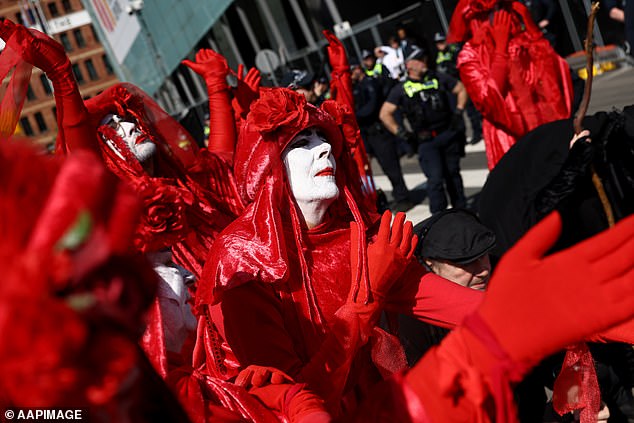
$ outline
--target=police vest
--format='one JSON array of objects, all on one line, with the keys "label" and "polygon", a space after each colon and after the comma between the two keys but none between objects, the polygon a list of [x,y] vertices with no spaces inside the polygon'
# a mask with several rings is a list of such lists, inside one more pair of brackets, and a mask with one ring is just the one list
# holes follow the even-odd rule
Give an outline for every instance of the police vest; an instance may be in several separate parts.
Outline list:
[{"label": "police vest", "polygon": [[422,130],[443,128],[449,124],[452,116],[452,112],[449,104],[447,91],[441,85],[435,74],[429,71],[421,81],[406,80],[403,84],[404,100],[404,111],[416,131]]},{"label": "police vest", "polygon": [[436,59],[436,63],[440,65],[441,64],[445,62],[452,61],[453,57],[453,56],[452,52],[448,51],[445,52],[439,51]]},{"label": "police vest", "polygon": [[374,67],[371,69],[365,69],[364,71],[367,76],[372,77],[377,77],[382,75],[383,71],[383,67],[381,63],[376,63]]}]

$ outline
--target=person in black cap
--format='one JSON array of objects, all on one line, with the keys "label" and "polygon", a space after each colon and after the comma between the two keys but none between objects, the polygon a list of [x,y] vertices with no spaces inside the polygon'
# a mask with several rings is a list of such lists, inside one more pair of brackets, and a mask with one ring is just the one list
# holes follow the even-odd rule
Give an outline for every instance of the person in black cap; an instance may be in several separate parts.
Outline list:
[{"label": "person in black cap", "polygon": [[[466,91],[461,82],[450,76],[430,70],[428,64],[429,56],[427,51],[418,49],[406,58],[408,76],[407,80],[396,85],[390,92],[380,111],[380,118],[389,131],[417,146],[420,166],[427,178],[427,192],[429,199],[431,213],[435,214],[446,209],[448,204],[445,189],[448,193],[453,207],[465,208],[466,200],[460,170],[460,158],[464,156],[465,134],[462,114],[468,98]],[[410,123],[411,129],[406,129],[397,122],[394,114],[400,108]],[[455,110],[451,109],[450,94],[457,97]]]},{"label": "person in black cap", "polygon": [[479,218],[471,212],[463,209],[450,209],[435,215],[427,219],[420,224],[420,240],[417,252],[417,256],[429,270],[438,275],[466,287],[481,290],[486,288],[491,272],[491,264],[489,258],[489,251],[495,246],[496,240],[494,233],[480,222]]},{"label": "person in black cap", "polygon": [[286,73],[282,78],[280,86],[289,88],[304,95],[309,103],[314,104],[318,101],[318,97],[314,90],[315,74],[312,72],[305,70],[293,69]]},{"label": "person in black cap", "polygon": [[[478,290],[485,290],[491,273],[491,265],[488,252],[494,247],[496,240],[494,233],[480,222],[479,218],[471,212],[463,209],[450,209],[437,214],[418,224],[414,229],[420,239],[415,254],[419,262],[432,272],[448,280],[463,286]],[[410,366],[414,365],[432,346],[439,344],[448,333],[448,329],[426,322],[422,322],[401,314],[398,318],[399,326],[399,337],[403,345]]]}]

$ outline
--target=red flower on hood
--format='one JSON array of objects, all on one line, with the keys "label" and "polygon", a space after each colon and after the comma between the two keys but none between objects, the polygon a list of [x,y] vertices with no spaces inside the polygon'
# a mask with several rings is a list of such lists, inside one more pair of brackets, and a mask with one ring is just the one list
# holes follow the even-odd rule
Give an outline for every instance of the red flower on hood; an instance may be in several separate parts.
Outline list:
[{"label": "red flower on hood", "polygon": [[304,126],[309,117],[307,111],[305,110],[306,100],[304,96],[289,90],[262,90],[260,98],[253,103],[249,117],[252,128],[261,133],[268,133],[276,131],[279,127],[284,127],[288,128],[290,126],[299,128]]}]

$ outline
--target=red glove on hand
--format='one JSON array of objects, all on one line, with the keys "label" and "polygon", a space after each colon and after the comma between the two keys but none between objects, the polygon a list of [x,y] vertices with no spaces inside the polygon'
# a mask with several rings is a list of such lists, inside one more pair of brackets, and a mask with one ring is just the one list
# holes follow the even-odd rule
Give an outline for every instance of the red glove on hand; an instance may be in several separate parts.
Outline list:
[{"label": "red glove on hand", "polygon": [[349,71],[349,64],[345,48],[341,42],[331,31],[327,30],[321,31],[329,43],[327,49],[330,64],[332,67],[334,72],[340,72]]},{"label": "red glove on hand", "polygon": [[491,30],[491,32],[495,45],[496,52],[506,54],[509,40],[511,35],[512,16],[507,11],[503,10],[500,10],[495,13]]},{"label": "red glove on hand", "polygon": [[[406,215],[398,212],[390,228],[392,216],[388,209],[382,216],[378,233],[375,240],[368,245],[367,252],[368,264],[367,269],[370,288],[375,300],[382,301],[394,283],[401,275],[414,254],[418,239],[413,232],[413,224],[409,221],[405,222]],[[359,261],[360,243],[358,237],[358,231],[356,222],[351,222],[351,268],[353,273],[359,269]],[[362,299],[369,298],[364,290],[364,280],[366,280],[363,267],[361,270],[361,285],[359,289],[359,295],[355,295],[354,290],[355,282],[351,292],[352,300],[356,302],[357,297]]]},{"label": "red glove on hand", "polygon": [[35,30],[30,30],[21,25],[17,25],[6,19],[0,23],[0,35],[4,40],[8,41],[10,37],[14,37],[12,41],[25,61],[42,70],[52,82],[56,102],[58,126],[59,128],[57,144],[60,149],[64,151],[70,148],[80,148],[98,151],[95,139],[96,135],[94,130],[89,125],[87,111],[85,107],[72,70],[71,63],[64,50],[63,46],[48,36]]},{"label": "red glove on hand", "polygon": [[250,107],[251,103],[259,97],[259,91],[261,80],[261,74],[257,68],[251,68],[244,77],[244,64],[239,64],[237,72],[237,86],[233,92],[234,96],[232,102],[232,106],[237,115],[242,119],[245,119]]},{"label": "red glove on hand", "polygon": [[262,387],[266,385],[291,384],[295,383],[293,379],[282,371],[275,368],[251,365],[239,373],[234,383],[235,384],[248,390],[252,387]]},{"label": "red glove on hand", "polygon": [[221,54],[217,53],[210,49],[201,49],[196,53],[195,62],[188,60],[183,60],[182,63],[190,68],[204,79],[207,85],[209,95],[222,90],[228,90],[228,86],[226,80],[229,70],[226,60]]},{"label": "red glove on hand", "polygon": [[230,162],[233,158],[236,136],[235,123],[233,117],[226,78],[229,72],[229,68],[224,57],[210,49],[200,49],[195,56],[196,62],[185,60],[181,62],[203,77],[207,86],[209,101],[209,124],[210,130],[208,144],[208,149],[223,156]]},{"label": "red glove on hand", "polygon": [[489,288],[482,305],[477,312],[490,329],[500,345],[515,362],[527,365],[533,365],[546,356],[596,333],[614,326],[634,316],[634,216],[624,219],[614,227],[563,251],[547,256],[543,256],[558,238],[561,230],[561,217],[556,213],[552,213],[527,233],[502,259],[493,275]]}]

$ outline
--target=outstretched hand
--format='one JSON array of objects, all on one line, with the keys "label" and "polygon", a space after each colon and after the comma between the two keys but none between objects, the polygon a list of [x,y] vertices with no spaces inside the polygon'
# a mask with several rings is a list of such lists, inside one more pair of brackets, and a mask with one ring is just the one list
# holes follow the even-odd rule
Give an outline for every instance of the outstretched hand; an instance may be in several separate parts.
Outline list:
[{"label": "outstretched hand", "polygon": [[261,80],[261,75],[259,70],[253,66],[245,75],[244,73],[244,64],[239,64],[237,71],[237,87],[233,90],[234,97],[232,104],[233,107],[242,118],[246,118],[246,114],[248,113],[251,103],[259,97],[259,92]]},{"label": "outstretched hand", "polygon": [[323,30],[323,34],[328,42],[327,50],[330,64],[335,71],[338,72],[349,70],[349,65],[345,48],[342,43],[331,31],[327,30]]},{"label": "outstretched hand", "polygon": [[[388,210],[383,214],[376,239],[367,246],[368,269],[368,276],[372,293],[378,300],[384,299],[395,281],[401,276],[410,260],[412,259],[418,240],[413,231],[413,224],[409,221],[405,221],[406,217],[405,213],[397,213],[392,224],[392,213]],[[353,273],[358,266],[358,259],[359,243],[356,222],[351,222],[351,262]]]},{"label": "outstretched hand", "polygon": [[200,49],[195,56],[195,62],[186,59],[181,62],[190,68],[205,79],[209,76],[216,76],[221,78],[225,78],[229,71],[226,59],[220,54],[210,49]]},{"label": "outstretched hand", "polygon": [[509,40],[511,33],[512,18],[509,12],[504,10],[500,10],[495,13],[493,20],[492,29],[491,31],[495,46],[496,51],[505,53],[507,49]]},{"label": "outstretched hand", "polygon": [[44,71],[52,80],[55,74],[71,63],[70,62],[62,45],[50,37],[36,30],[30,30],[21,25],[17,25],[5,18],[0,24],[0,37],[7,42],[12,35],[17,43],[20,47],[19,52],[23,60]]},{"label": "outstretched hand", "polygon": [[550,255],[545,255],[558,238],[561,231],[561,218],[557,212],[550,214],[526,234],[502,259],[493,275],[488,292],[478,313],[489,326],[500,344],[515,361],[532,365],[542,358],[564,347],[622,322],[634,316],[634,216],[624,219],[614,227],[567,249]]}]

